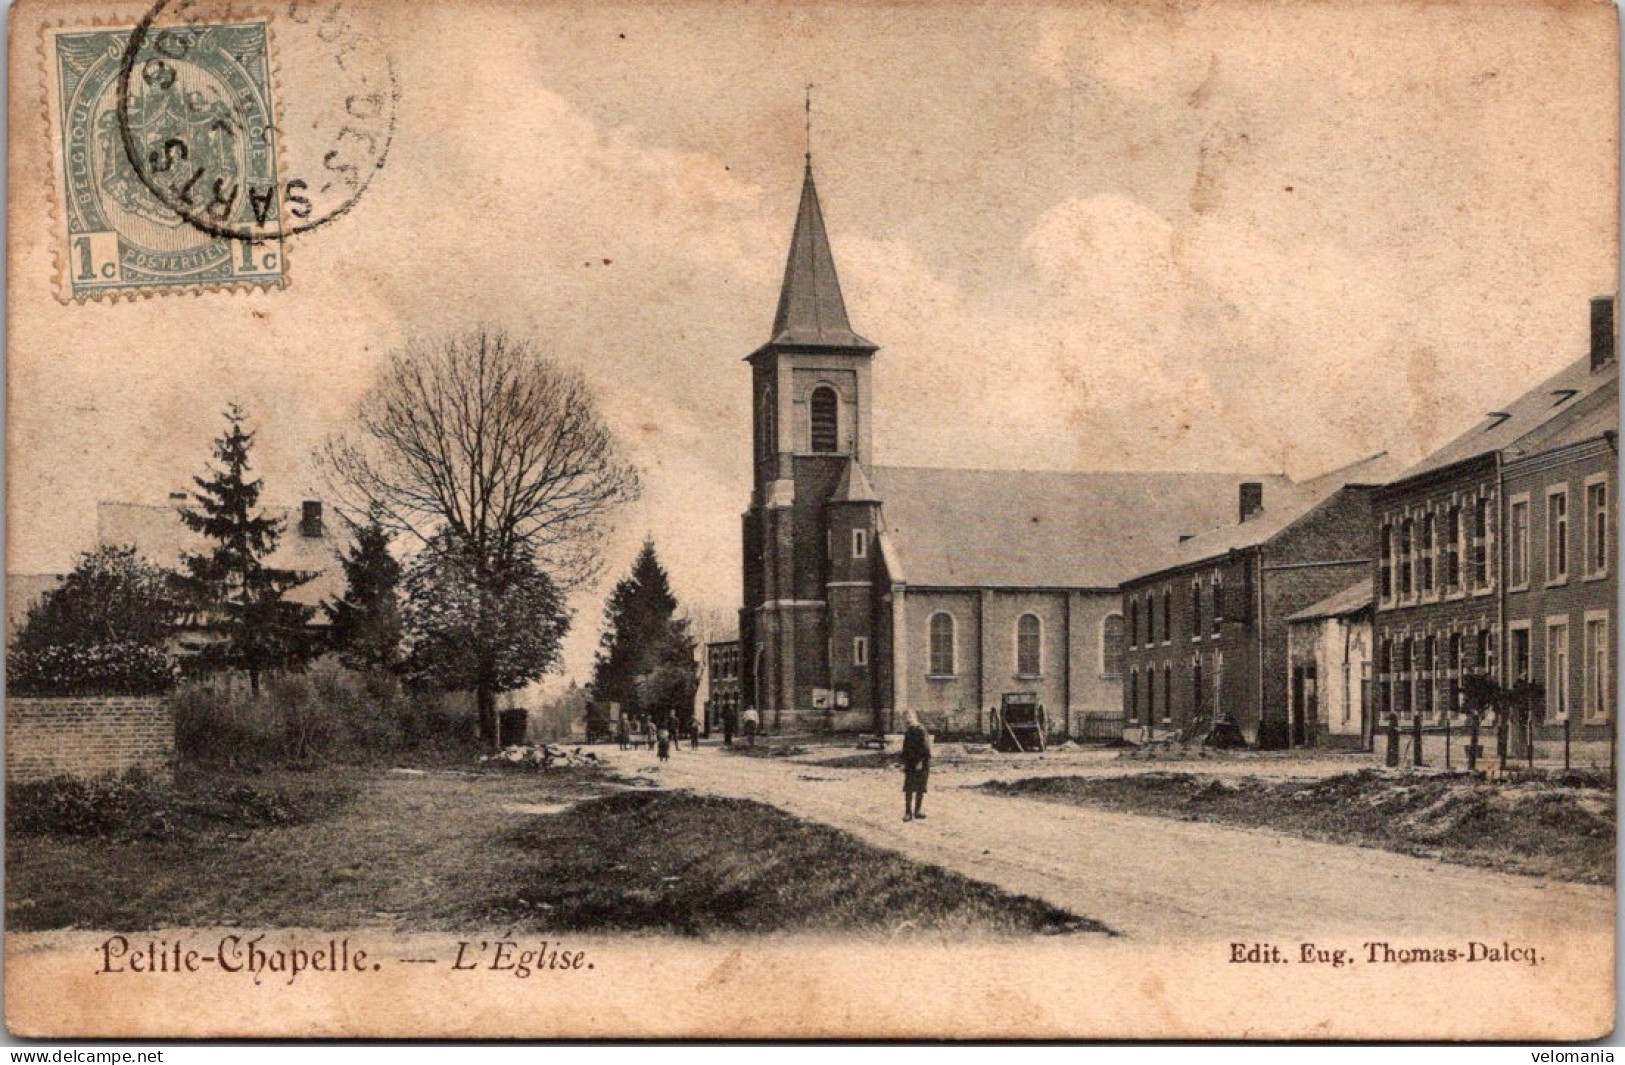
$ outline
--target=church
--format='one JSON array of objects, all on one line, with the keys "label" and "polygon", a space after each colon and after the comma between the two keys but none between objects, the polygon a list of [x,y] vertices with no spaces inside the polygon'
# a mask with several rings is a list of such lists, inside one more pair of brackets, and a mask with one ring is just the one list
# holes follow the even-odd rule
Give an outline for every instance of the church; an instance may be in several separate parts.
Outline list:
[{"label": "church", "polygon": [[1237,521],[1238,501],[1294,489],[1282,474],[1055,471],[898,467],[878,463],[872,436],[872,368],[881,348],[853,330],[841,291],[809,159],[771,335],[748,359],[753,397],[753,484],[743,523],[743,602],[740,614],[739,693],[743,706],[756,708],[767,731],[897,731],[905,711],[913,710],[936,732],[980,732],[1005,692],[1036,692],[1054,734],[1084,735],[1095,720],[1121,728],[1124,632],[1120,587],[1185,537]]}]

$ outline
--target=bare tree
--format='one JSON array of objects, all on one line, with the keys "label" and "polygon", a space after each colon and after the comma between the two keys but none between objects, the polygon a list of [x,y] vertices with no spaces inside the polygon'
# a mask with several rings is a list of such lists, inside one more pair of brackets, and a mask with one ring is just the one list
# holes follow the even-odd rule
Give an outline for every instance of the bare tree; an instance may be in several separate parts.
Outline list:
[{"label": "bare tree", "polygon": [[481,558],[499,561],[525,557],[539,565],[566,592],[594,579],[600,566],[599,547],[613,509],[639,494],[637,470],[622,459],[581,375],[551,362],[528,342],[483,330],[430,343],[416,343],[391,356],[360,405],[354,430],[328,438],[320,460],[341,503],[358,513],[376,513],[384,524],[425,544],[448,533]]},{"label": "bare tree", "polygon": [[[454,595],[439,582],[441,597],[457,600],[469,617],[488,618],[511,600],[511,575],[536,569],[563,595],[593,580],[600,567],[600,547],[613,510],[639,493],[637,470],[622,459],[581,375],[552,363],[527,342],[484,330],[431,343],[417,343],[391,356],[360,404],[353,429],[328,438],[319,459],[341,507],[376,516],[380,523],[459,563],[454,569],[467,592]],[[482,734],[496,740],[495,694],[509,685],[500,678],[551,669],[557,654],[526,657],[521,669],[500,670],[494,665],[519,652],[502,641],[520,619],[508,619],[510,625],[465,625],[469,660],[481,665],[473,674]]]}]

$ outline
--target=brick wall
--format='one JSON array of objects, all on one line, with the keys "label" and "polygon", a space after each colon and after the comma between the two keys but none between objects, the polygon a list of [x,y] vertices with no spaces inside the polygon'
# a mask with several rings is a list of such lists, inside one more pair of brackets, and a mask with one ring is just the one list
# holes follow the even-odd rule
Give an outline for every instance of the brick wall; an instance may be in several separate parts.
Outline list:
[{"label": "brick wall", "polygon": [[174,711],[163,699],[154,697],[87,697],[77,698],[6,699],[6,770],[8,782],[31,782],[66,775],[88,778],[121,773],[136,766],[159,778],[170,778],[175,751]]}]

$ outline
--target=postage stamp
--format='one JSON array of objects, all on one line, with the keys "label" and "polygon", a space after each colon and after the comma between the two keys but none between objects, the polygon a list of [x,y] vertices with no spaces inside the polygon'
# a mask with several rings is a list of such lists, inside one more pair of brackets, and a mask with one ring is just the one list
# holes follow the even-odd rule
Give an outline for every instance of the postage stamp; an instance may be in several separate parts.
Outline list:
[{"label": "postage stamp", "polygon": [[167,27],[141,40],[142,29],[104,29],[56,32],[51,44],[57,98],[52,113],[64,207],[59,253],[59,298],[80,300],[118,294],[233,285],[272,287],[285,283],[286,257],[279,231],[250,235],[249,228],[281,212],[267,25],[262,21]]}]

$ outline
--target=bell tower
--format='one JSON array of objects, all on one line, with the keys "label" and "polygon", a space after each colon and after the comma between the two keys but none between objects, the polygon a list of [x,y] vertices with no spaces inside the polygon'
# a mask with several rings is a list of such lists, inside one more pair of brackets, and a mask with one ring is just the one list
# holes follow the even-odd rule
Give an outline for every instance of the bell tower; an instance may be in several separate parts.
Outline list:
[{"label": "bell tower", "polygon": [[764,728],[782,728],[825,716],[831,689],[829,604],[826,595],[830,567],[827,505],[850,464],[870,462],[870,369],[877,346],[852,331],[838,280],[809,159],[770,339],[749,356],[753,395],[753,492],[744,520],[744,602],[740,620],[742,700],[761,712]]}]

